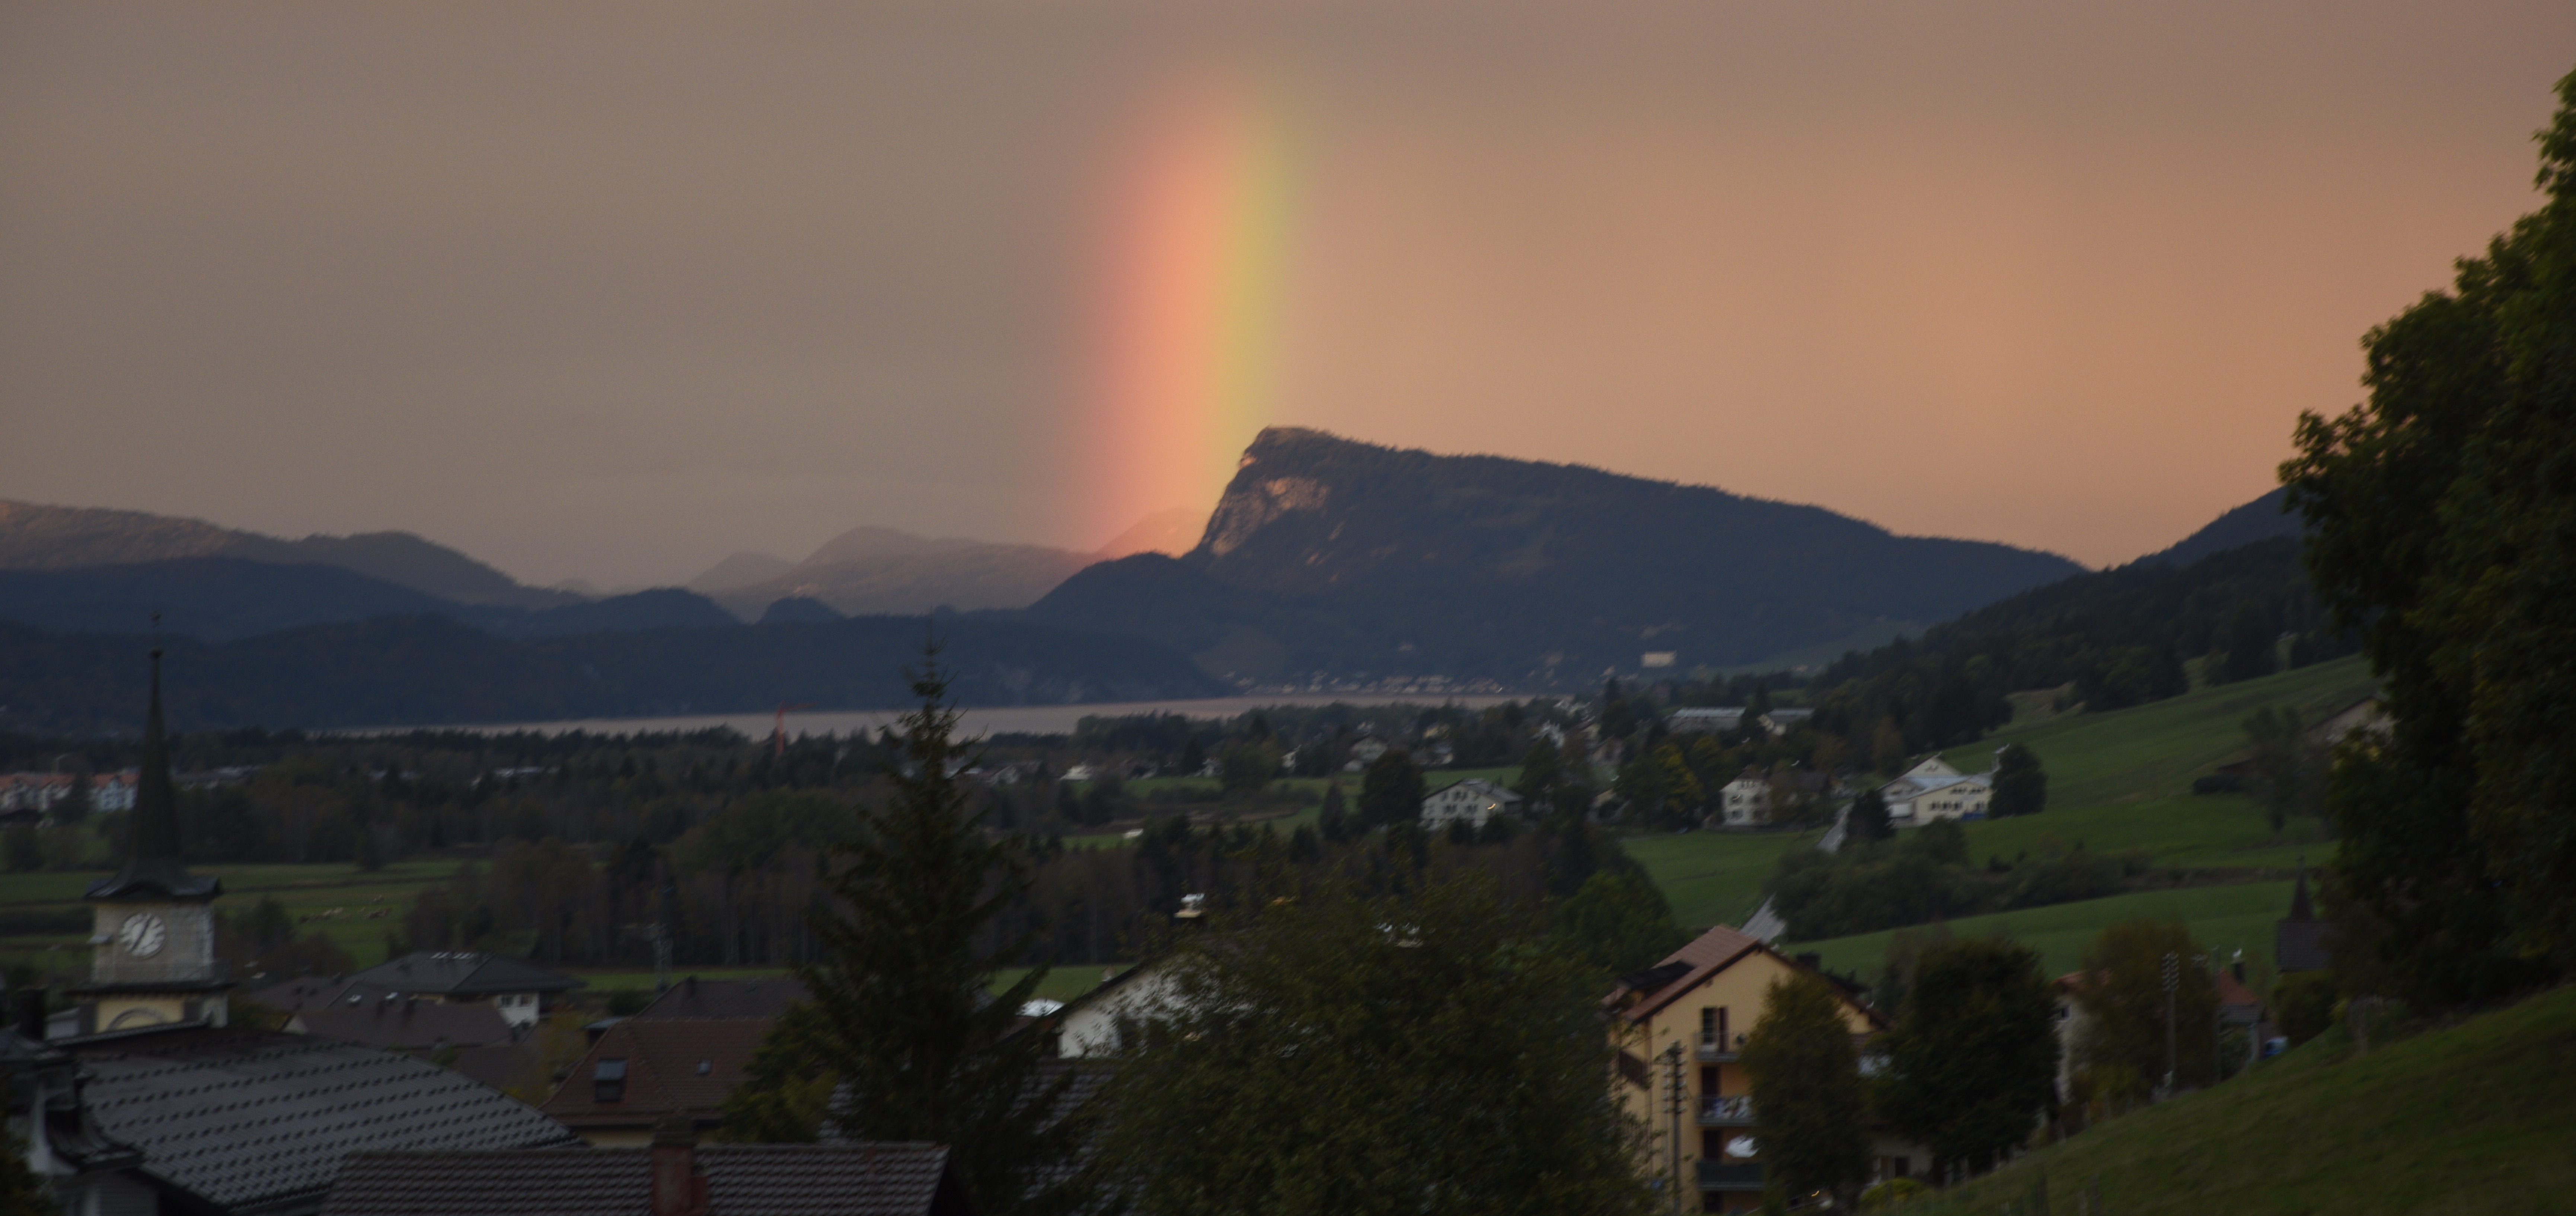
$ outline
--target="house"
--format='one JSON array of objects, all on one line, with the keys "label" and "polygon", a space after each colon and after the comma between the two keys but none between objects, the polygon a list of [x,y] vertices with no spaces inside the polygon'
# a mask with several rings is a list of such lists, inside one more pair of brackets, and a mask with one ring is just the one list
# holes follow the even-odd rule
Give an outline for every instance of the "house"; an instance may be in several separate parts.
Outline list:
[{"label": "house", "polygon": [[344,1004],[353,1006],[399,994],[389,988],[337,976],[324,977],[302,976],[246,993],[243,1000],[289,1016],[308,1010],[328,1008]]},{"label": "house", "polygon": [[1387,743],[1372,736],[1363,736],[1351,745],[1344,769],[1349,772],[1358,772],[1384,755],[1389,748]]},{"label": "house", "polygon": [[327,1216],[969,1216],[974,1212],[943,1145],[919,1142],[869,1142],[850,1145],[785,1144],[695,1145],[684,1122],[639,1148],[520,1151],[367,1152],[350,1157],[320,1210]]},{"label": "house", "polygon": [[2327,939],[2331,924],[2316,917],[2305,877],[2304,855],[2299,858],[2291,907],[2288,917],[2277,921],[2274,958],[2280,974],[2325,970],[2331,966],[2331,953]]},{"label": "house", "polygon": [[1742,774],[1721,787],[1717,800],[1719,821],[1726,827],[1746,827],[1767,825],[1771,821],[1772,807],[1771,785],[1768,777],[1757,769],[1747,768]]},{"label": "house", "polygon": [[1938,819],[1984,819],[1992,796],[1991,774],[1963,774],[1936,754],[1922,761],[1878,789],[1887,806],[1891,824],[1899,826],[1916,825]]},{"label": "house", "polygon": [[767,1018],[629,1018],[608,1026],[560,1086],[538,1109],[591,1144],[600,1147],[639,1147],[650,1142],[665,1119],[684,1118],[702,1140],[721,1123],[724,1098],[743,1080],[750,1060],[773,1022]]},{"label": "house", "polygon": [[416,952],[352,975],[351,982],[366,984],[405,996],[455,1003],[489,1001],[512,1027],[532,1026],[540,1019],[546,999],[586,984],[570,976],[505,956],[483,952],[457,951],[449,952]]},{"label": "house", "polygon": [[1811,720],[1814,714],[1813,709],[1797,708],[1781,708],[1768,711],[1760,718],[1766,732],[1776,737],[1787,734],[1791,730]]},{"label": "house", "polygon": [[702,980],[693,974],[672,985],[631,1018],[655,1019],[662,1018],[773,1018],[783,1015],[789,1007],[809,998],[803,983],[792,977]]},{"label": "house", "polygon": [[1055,1014],[1059,1058],[1074,1059],[1112,1054],[1122,1046],[1120,1024],[1149,1017],[1175,1006],[1177,999],[1168,968],[1169,955],[1143,961],[1119,973],[1061,1007]]},{"label": "house", "polygon": [[1493,817],[1505,814],[1518,814],[1523,798],[1516,793],[1483,779],[1471,778],[1456,783],[1426,796],[1421,807],[1421,822],[1425,828],[1437,829],[1462,821],[1479,830]]},{"label": "house", "polygon": [[1704,733],[1721,734],[1732,733],[1742,728],[1746,711],[1744,706],[1726,707],[1688,707],[1674,710],[1667,719],[1667,731],[1675,735]]},{"label": "house", "polygon": [[480,1047],[515,1042],[520,1033],[490,1004],[451,1004],[389,994],[375,999],[299,1011],[288,1018],[283,1028],[290,1033],[316,1035],[364,1043],[381,1049],[407,1051],[436,1051],[448,1048]]},{"label": "house", "polygon": [[[214,947],[212,906],[221,883],[186,868],[162,714],[156,650],[138,790],[123,870],[88,887],[97,927],[90,979],[70,990],[79,1003],[71,1034],[43,1044],[73,1061],[73,1088],[43,1095],[53,1113],[24,1127],[28,1164],[50,1179],[68,1212],[301,1215],[315,1211],[347,1153],[375,1149],[514,1149],[578,1143],[563,1127],[484,1084],[424,1061],[357,1042],[227,1025],[229,980]],[[19,1035],[34,1029],[40,1009],[28,1010]],[[129,1151],[128,1165],[97,1168]],[[27,1066],[40,1077],[49,1067],[39,1058]]]},{"label": "house", "polygon": [[[1603,1002],[1617,1056],[1612,1085],[1616,1102],[1653,1132],[1641,1166],[1687,1195],[1697,1195],[1696,1211],[1734,1213],[1761,1210],[1763,1184],[1759,1146],[1760,1122],[1738,1054],[1772,982],[1797,974],[1817,975],[1834,988],[1855,1044],[1887,1029],[1887,1021],[1842,984],[1816,971],[1811,962],[1787,957],[1739,930],[1720,925],[1680,948],[1653,968],[1624,977]],[[1874,1137],[1877,1178],[1907,1176],[1930,1163],[1924,1149],[1880,1134]],[[1685,1111],[1677,1142],[1669,1104],[1678,1098]]]}]

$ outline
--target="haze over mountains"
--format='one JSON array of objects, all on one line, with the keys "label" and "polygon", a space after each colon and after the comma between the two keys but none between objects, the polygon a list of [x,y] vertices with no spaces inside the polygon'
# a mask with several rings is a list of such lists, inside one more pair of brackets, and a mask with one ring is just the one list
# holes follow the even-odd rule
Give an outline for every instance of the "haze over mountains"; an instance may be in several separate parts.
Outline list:
[{"label": "haze over mountains", "polygon": [[[757,710],[784,701],[873,709],[901,696],[900,676],[934,607],[970,704],[1194,697],[1252,688],[1360,688],[1434,679],[1528,692],[1589,686],[1607,672],[1740,666],[1803,649],[1837,655],[2083,572],[2067,559],[1993,543],[1903,536],[1829,511],[1566,465],[1399,450],[1284,427],[1261,434],[1211,518],[1165,512],[1092,554],[855,527],[796,562],[742,552],[681,587],[593,599],[523,585],[465,555],[401,532],[288,541],[145,513],[0,504],[1,726],[116,730],[129,716],[132,687],[120,672],[155,609],[205,680],[198,725],[348,725]],[[2269,494],[2136,565],[2172,564],[2295,529]]]},{"label": "haze over mountains", "polygon": [[952,538],[926,538],[882,527],[862,526],[840,534],[795,564],[766,554],[738,552],[688,582],[687,587],[710,597],[744,619],[760,619],[769,605],[787,599],[816,601],[843,615],[916,614],[942,607],[964,610],[1026,608],[1086,565],[1148,551],[1182,554],[1195,543],[1204,520],[1184,508],[1150,515],[1100,549],[1086,554],[1046,547]]}]

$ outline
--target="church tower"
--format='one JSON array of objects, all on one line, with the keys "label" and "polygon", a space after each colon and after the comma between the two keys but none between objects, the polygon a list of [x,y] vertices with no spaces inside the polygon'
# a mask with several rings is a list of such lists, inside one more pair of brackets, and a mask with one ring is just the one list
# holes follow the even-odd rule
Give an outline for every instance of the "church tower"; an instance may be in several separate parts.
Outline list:
[{"label": "church tower", "polygon": [[130,822],[129,859],[118,875],[91,885],[84,898],[94,906],[93,961],[89,983],[71,989],[80,1002],[82,1034],[200,1021],[219,1026],[227,1021],[226,991],[233,987],[215,956],[213,902],[220,893],[220,879],[190,874],[185,867],[163,717],[160,670],[162,650],[152,649],[151,685],[140,778]]}]

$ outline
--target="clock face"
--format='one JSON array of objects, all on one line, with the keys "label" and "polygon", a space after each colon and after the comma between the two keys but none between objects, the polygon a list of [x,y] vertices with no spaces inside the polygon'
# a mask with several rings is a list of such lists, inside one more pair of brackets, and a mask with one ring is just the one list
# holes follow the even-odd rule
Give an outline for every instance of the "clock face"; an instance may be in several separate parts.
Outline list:
[{"label": "clock face", "polygon": [[118,940],[127,952],[138,958],[148,958],[157,954],[166,942],[166,927],[159,916],[145,912],[131,917],[124,922],[118,934]]}]

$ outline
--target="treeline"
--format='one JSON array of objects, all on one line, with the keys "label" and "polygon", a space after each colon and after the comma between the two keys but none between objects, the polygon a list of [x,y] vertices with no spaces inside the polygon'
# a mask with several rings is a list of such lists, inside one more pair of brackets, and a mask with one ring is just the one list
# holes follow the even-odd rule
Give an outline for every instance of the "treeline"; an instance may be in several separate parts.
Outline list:
[{"label": "treeline", "polygon": [[1895,840],[1870,840],[1855,836],[1837,853],[1795,848],[1779,857],[1764,885],[1792,940],[1820,940],[1995,912],[2099,898],[2132,890],[2155,880],[2146,849],[2103,854],[2043,833],[2036,853],[1972,862],[1963,828],[1954,820],[1936,820]]}]

